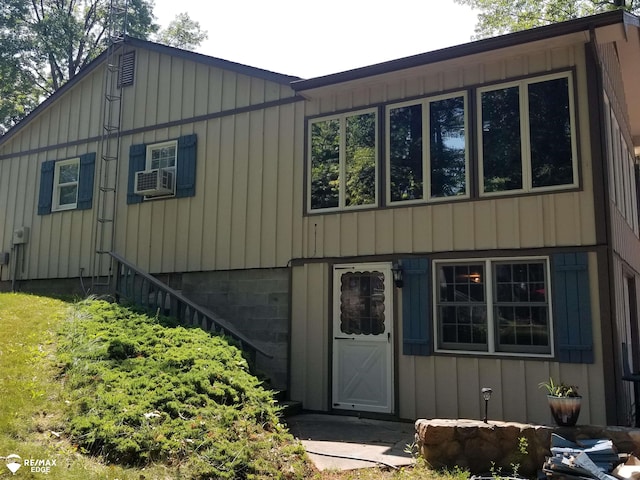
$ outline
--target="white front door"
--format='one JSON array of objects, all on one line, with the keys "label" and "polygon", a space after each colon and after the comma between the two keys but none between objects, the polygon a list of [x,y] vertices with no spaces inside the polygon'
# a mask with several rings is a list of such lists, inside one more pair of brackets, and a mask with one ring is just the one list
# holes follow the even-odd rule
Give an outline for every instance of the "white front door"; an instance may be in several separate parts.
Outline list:
[{"label": "white front door", "polygon": [[333,395],[332,404],[335,409],[389,413],[393,413],[393,330],[392,275],[390,263],[373,263],[371,264],[360,264],[338,265],[334,267],[333,358]]}]

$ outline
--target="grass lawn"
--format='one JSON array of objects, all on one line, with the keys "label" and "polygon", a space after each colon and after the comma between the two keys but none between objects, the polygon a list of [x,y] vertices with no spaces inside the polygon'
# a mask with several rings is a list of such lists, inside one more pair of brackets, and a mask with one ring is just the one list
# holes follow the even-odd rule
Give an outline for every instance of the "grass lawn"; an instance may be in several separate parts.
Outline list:
[{"label": "grass lawn", "polygon": [[[101,302],[92,301],[75,304],[55,299],[24,294],[0,293],[0,457],[16,454],[21,457],[22,466],[15,478],[46,478],[66,480],[108,479],[112,480],[238,478],[264,478],[336,480],[359,479],[405,479],[464,480],[465,472],[437,473],[422,465],[395,471],[372,468],[349,472],[317,472],[306,459],[302,449],[278,422],[277,413],[270,396],[247,371],[245,362],[235,349],[197,329],[186,329]],[[41,460],[40,470],[50,468],[48,477],[24,464],[26,459]],[[13,477],[0,459],[0,479]]]}]

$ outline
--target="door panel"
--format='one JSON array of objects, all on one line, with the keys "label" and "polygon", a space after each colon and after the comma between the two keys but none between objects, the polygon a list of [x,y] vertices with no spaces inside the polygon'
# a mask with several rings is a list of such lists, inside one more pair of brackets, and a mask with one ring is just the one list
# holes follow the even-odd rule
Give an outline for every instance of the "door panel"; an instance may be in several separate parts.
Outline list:
[{"label": "door panel", "polygon": [[386,263],[369,264],[339,265],[334,268],[333,376],[333,408],[340,409],[393,413],[393,318],[391,265]]}]

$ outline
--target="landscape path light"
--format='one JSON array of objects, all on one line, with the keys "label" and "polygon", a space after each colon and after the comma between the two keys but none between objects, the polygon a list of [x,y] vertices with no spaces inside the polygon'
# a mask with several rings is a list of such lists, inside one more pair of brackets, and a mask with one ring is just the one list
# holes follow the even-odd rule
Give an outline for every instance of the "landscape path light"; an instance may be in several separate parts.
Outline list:
[{"label": "landscape path light", "polygon": [[484,399],[485,403],[485,412],[484,417],[483,419],[484,423],[488,423],[488,403],[491,397],[492,391],[492,390],[493,389],[484,387],[481,391],[483,399]]}]

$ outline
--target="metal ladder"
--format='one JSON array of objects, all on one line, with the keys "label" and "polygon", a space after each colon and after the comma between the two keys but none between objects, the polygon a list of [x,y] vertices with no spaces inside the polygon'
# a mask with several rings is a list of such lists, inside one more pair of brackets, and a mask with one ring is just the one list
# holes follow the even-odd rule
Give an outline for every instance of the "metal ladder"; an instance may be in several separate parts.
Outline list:
[{"label": "metal ladder", "polygon": [[119,82],[121,73],[120,56],[126,33],[128,6],[128,0],[110,0],[108,23],[108,45],[106,55],[106,64],[103,88],[103,126],[101,135],[98,174],[99,183],[96,219],[94,235],[94,253],[91,271],[91,293],[105,293],[111,288],[113,263],[110,253],[113,249],[115,240],[116,204],[116,188],[118,180],[118,169],[120,145],[120,133],[122,98]]}]

